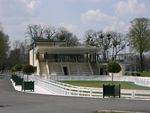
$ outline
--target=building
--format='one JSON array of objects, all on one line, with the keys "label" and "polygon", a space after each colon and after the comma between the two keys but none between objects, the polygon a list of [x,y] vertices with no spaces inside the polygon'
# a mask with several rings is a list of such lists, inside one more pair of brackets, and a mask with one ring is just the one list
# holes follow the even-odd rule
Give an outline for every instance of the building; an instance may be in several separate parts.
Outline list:
[{"label": "building", "polygon": [[45,39],[41,39],[43,40],[36,40],[32,45],[32,47],[30,51],[30,65],[36,66],[37,68],[37,74],[40,75],[47,77],[51,75],[71,75],[69,76],[76,75],[97,75],[101,74],[102,75],[107,74],[106,70],[103,65],[100,65],[99,60],[99,54],[100,48],[94,47],[67,47],[65,41],[53,41]]}]

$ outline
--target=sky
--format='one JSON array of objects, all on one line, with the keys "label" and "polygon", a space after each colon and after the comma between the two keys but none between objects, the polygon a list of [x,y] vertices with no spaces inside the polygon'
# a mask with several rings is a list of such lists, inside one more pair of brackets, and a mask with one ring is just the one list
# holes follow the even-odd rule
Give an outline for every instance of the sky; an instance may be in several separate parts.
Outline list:
[{"label": "sky", "polygon": [[150,19],[150,0],[0,0],[0,23],[2,27],[4,32],[9,35],[10,39],[10,41],[21,40],[21,41],[25,39],[26,39],[26,30],[28,25],[31,24],[37,24],[55,26],[56,28],[60,27],[64,27],[78,36],[78,38],[82,40],[84,36],[84,34],[87,30],[92,29],[98,31],[98,30],[109,31],[115,31],[125,33],[127,33],[130,25],[130,22],[135,18],[141,17],[145,17]]}]

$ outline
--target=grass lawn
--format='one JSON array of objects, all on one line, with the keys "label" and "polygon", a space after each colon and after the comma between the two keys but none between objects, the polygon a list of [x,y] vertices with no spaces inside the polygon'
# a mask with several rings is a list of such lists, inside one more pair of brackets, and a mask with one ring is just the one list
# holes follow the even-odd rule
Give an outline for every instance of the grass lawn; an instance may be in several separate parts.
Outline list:
[{"label": "grass lawn", "polygon": [[[73,85],[77,86],[92,87],[102,88],[103,86],[103,84],[110,84],[113,82],[109,81],[61,81],[61,82]],[[124,89],[131,89],[146,90],[150,90],[150,87],[145,87],[136,85],[132,82],[115,82],[114,80],[114,84],[121,84],[121,88]]]},{"label": "grass lawn", "polygon": [[145,71],[140,73],[141,77],[150,77],[150,71]]}]

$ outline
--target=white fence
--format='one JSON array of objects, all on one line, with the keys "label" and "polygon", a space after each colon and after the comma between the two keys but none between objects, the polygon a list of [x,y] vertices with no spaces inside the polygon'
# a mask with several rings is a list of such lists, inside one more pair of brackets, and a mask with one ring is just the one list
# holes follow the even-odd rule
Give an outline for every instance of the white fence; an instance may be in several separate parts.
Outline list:
[{"label": "white fence", "polygon": [[[37,77],[31,78],[34,79],[36,84],[41,87],[52,92],[53,92],[53,94],[57,95],[74,96],[78,96],[95,97],[102,98],[102,94],[103,92],[102,88],[85,87],[80,87],[71,85],[56,81],[52,80],[45,79],[35,76]],[[133,98],[135,97],[150,98],[150,90],[133,90],[121,89],[121,93],[122,95],[120,96],[125,97]]]},{"label": "white fence", "polygon": [[[82,80],[86,81],[84,80],[89,81],[111,81],[112,79],[112,77],[107,75],[108,76],[104,75],[106,76],[96,75],[94,76],[49,76],[49,79],[56,80],[60,80],[58,81],[63,80],[61,81],[66,80],[64,81],[71,80],[75,80],[73,81],[78,80],[84,81]],[[127,76],[114,76],[114,81],[120,81],[133,82],[138,85],[149,87],[150,87],[150,77],[141,77]]]}]

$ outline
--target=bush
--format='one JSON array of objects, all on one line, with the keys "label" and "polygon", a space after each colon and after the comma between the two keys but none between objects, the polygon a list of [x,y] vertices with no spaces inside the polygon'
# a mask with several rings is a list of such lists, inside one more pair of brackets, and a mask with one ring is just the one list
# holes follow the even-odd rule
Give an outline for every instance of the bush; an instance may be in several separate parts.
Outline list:
[{"label": "bush", "polygon": [[142,75],[138,72],[133,72],[129,75],[136,76],[140,76]]},{"label": "bush", "polygon": [[22,64],[19,64],[15,65],[16,72],[17,71],[22,71],[23,65]]},{"label": "bush", "polygon": [[121,66],[117,63],[114,61],[110,61],[112,62],[109,62],[107,66],[108,72],[113,73],[117,73],[121,71]]},{"label": "bush", "polygon": [[16,72],[16,70],[14,66],[11,68],[11,72]]},{"label": "bush", "polygon": [[107,66],[108,72],[112,73],[112,85],[113,83],[113,73],[117,73],[121,71],[121,66],[117,63],[114,61],[110,61],[112,62],[109,62]]},{"label": "bush", "polygon": [[141,74],[140,73],[136,73],[136,76],[141,76]]},{"label": "bush", "polygon": [[[33,73],[34,73],[36,68],[34,66],[30,65],[24,65],[22,69],[23,73],[29,75]],[[27,75],[27,79],[28,81],[28,77]]]},{"label": "bush", "polygon": [[22,71],[23,65],[22,64],[18,64],[16,65],[11,68],[11,72],[15,72]]},{"label": "bush", "polygon": [[22,69],[23,73],[27,74],[28,75],[29,75],[35,72],[35,67],[31,65],[24,65]]}]

